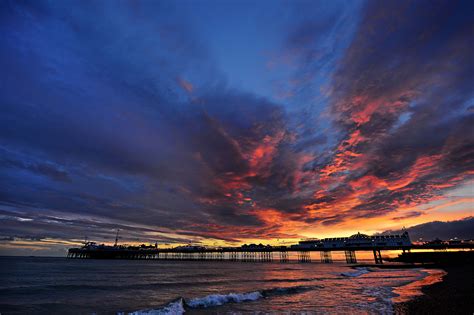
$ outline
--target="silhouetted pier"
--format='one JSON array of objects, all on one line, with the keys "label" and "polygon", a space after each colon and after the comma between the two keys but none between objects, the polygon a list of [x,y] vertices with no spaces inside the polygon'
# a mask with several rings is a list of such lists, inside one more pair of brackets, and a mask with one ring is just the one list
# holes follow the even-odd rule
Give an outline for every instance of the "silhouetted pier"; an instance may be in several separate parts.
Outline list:
[{"label": "silhouetted pier", "polygon": [[[200,247],[154,248],[149,247],[145,248],[129,248],[117,246],[105,246],[74,248],[69,249],[67,257],[72,258],[95,259],[119,259],[142,260],[169,260],[192,261],[222,261],[245,262],[289,262],[290,256],[295,257],[298,262],[305,263],[316,261],[323,263],[333,263],[332,253],[337,252],[343,252],[347,263],[352,264],[357,263],[356,252],[372,252],[376,264],[383,264],[382,251],[391,250],[399,250],[403,252],[409,252],[413,250],[430,250],[445,251],[454,249],[463,250],[470,250],[474,249],[474,244],[473,242],[458,244],[432,244],[397,246],[350,246],[334,248],[300,248],[296,246],[291,247],[281,246],[259,246],[211,248]],[[319,255],[316,260],[313,253],[318,251]]]}]

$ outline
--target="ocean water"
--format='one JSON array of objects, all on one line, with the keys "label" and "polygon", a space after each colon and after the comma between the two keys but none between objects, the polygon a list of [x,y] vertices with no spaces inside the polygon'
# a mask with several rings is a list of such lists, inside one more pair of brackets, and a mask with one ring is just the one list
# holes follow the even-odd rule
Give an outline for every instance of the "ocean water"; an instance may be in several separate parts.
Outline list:
[{"label": "ocean water", "polygon": [[261,263],[186,261],[77,260],[61,258],[17,257],[0,257],[0,314],[7,314],[206,314],[266,314],[270,313],[301,314],[393,314],[393,302],[408,299],[420,293],[420,288],[423,284],[439,281],[444,272],[437,270],[407,269],[352,268],[344,263],[323,264],[319,263]]}]

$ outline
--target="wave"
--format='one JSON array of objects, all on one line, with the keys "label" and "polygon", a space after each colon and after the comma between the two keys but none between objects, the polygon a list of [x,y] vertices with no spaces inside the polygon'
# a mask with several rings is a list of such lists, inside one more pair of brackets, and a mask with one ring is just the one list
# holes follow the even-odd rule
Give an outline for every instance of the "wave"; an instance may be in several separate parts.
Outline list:
[{"label": "wave", "polygon": [[370,287],[372,288],[367,288],[363,290],[363,294],[373,297],[376,300],[369,302],[363,302],[358,305],[364,309],[370,310],[370,313],[379,314],[393,314],[394,312],[393,304],[392,299],[393,297],[397,296],[393,291],[391,287]]},{"label": "wave", "polygon": [[358,277],[364,274],[371,272],[371,270],[365,267],[356,267],[354,271],[350,272],[345,272],[341,273],[342,276],[349,277]]},{"label": "wave", "polygon": [[7,294],[27,294],[30,292],[36,292],[54,290],[97,290],[110,291],[114,290],[121,291],[124,289],[142,290],[153,289],[163,287],[177,287],[193,285],[194,286],[206,286],[210,284],[219,285],[227,284],[229,282],[225,280],[219,280],[215,281],[193,281],[171,282],[157,282],[138,284],[123,285],[81,284],[65,284],[43,285],[17,286],[0,288],[0,296]]},{"label": "wave", "polygon": [[[286,283],[293,282],[308,282],[320,280],[325,278],[275,278],[271,279],[266,279],[258,281],[260,282],[288,282]],[[254,279],[253,281],[255,281]]]},{"label": "wave", "polygon": [[[128,314],[133,315],[180,315],[185,313],[185,309],[184,306],[185,304],[183,298],[179,298],[172,301],[166,305],[161,308],[157,309],[147,310],[141,310],[130,313]],[[120,313],[116,315],[121,315],[124,313]]]},{"label": "wave", "polygon": [[[169,288],[170,287],[184,287],[192,285],[195,286],[208,286],[209,284],[218,285],[223,285],[228,284],[228,280],[217,280],[211,281],[193,281],[165,282],[167,281],[136,284],[122,285],[98,284],[82,283],[84,284],[68,284],[38,285],[7,287],[0,288],[0,296],[14,294],[28,294],[31,292],[36,293],[44,291],[47,292],[57,290],[69,290],[80,291],[84,290],[91,291],[89,290],[108,291],[122,291],[124,288],[134,290],[146,290],[155,289],[163,287]],[[295,278],[291,279],[283,278],[273,278],[275,279],[253,280],[254,279],[240,281],[243,283],[262,282],[273,283],[284,282],[288,283],[295,282],[309,282],[319,280],[324,280],[324,278]]]},{"label": "wave", "polygon": [[185,304],[191,308],[206,308],[210,307],[217,306],[229,303],[238,303],[248,301],[255,301],[264,297],[260,291],[253,292],[245,293],[215,294],[209,295],[203,298],[198,298],[192,299]]},{"label": "wave", "polygon": [[288,294],[295,294],[323,287],[319,285],[313,285],[311,286],[305,286],[283,287],[267,289],[243,293],[215,294],[208,295],[204,297],[187,300],[181,297],[172,301],[161,308],[149,310],[141,310],[130,313],[132,315],[166,315],[171,314],[176,315],[183,314],[186,309],[203,309],[211,307],[220,306],[229,303],[239,303],[243,302],[256,301],[263,298],[268,298],[274,296]]},{"label": "wave", "polygon": [[[186,301],[182,298],[179,298],[158,309],[133,311],[130,315],[180,315],[185,313],[186,309],[200,309],[218,306],[229,303],[237,303],[249,301],[255,301],[264,297],[259,290],[254,292],[244,293],[214,294],[209,295],[202,298],[197,298]],[[124,315],[120,313],[116,315]]]},{"label": "wave", "polygon": [[264,297],[269,297],[277,295],[294,294],[302,293],[308,291],[324,287],[320,285],[311,285],[309,286],[301,286],[285,287],[281,287],[263,290],[261,292]]}]

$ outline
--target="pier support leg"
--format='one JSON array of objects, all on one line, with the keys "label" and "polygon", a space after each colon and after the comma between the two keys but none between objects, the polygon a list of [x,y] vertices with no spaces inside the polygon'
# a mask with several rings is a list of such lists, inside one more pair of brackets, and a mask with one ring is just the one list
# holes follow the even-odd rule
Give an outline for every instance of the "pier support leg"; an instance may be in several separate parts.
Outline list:
[{"label": "pier support leg", "polygon": [[301,251],[299,252],[298,253],[298,261],[301,262],[305,263],[306,262],[311,262],[310,252],[308,251]]},{"label": "pier support leg", "polygon": [[375,264],[383,264],[382,258],[380,250],[373,250],[373,251],[374,256]]},{"label": "pier support leg", "polygon": [[261,262],[271,262],[272,260],[272,253],[270,252],[265,251],[263,252],[258,252],[258,260]]},{"label": "pier support leg", "polygon": [[355,251],[347,250],[345,251],[346,263],[350,264],[354,264],[358,262],[357,261]]},{"label": "pier support leg", "polygon": [[230,252],[230,260],[233,261],[238,261],[239,259],[239,257],[238,252]]},{"label": "pier support leg", "polygon": [[282,252],[279,252],[280,262],[288,262],[289,258],[288,256],[288,252],[284,251],[280,251]]},{"label": "pier support leg", "polygon": [[324,263],[331,263],[333,262],[332,257],[332,255],[330,251],[322,251],[320,252],[321,258],[321,262]]}]

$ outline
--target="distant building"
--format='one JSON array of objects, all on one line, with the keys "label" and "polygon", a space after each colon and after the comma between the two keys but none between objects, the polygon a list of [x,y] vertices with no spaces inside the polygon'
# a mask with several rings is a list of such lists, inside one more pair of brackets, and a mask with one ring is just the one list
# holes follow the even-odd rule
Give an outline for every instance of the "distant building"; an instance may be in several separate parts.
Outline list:
[{"label": "distant building", "polygon": [[454,239],[450,239],[448,242],[449,245],[457,245],[462,244],[462,241],[456,237]]},{"label": "distant building", "polygon": [[240,247],[243,249],[248,249],[253,250],[273,248],[272,247],[271,245],[264,245],[260,243],[261,244],[245,244]]},{"label": "distant building", "polygon": [[360,247],[370,247],[374,246],[385,247],[390,247],[409,246],[412,244],[407,231],[402,234],[398,235],[383,235],[371,236],[364,234],[358,233],[348,237],[342,237],[319,239],[313,239],[300,241],[298,245],[293,245],[292,248],[302,248],[306,249],[317,248],[329,248]]},{"label": "distant building", "polygon": [[186,245],[184,246],[178,246],[174,248],[174,250],[181,251],[191,251],[189,252],[196,251],[202,251],[206,250],[206,248],[202,246],[190,245]]}]

